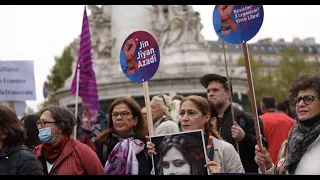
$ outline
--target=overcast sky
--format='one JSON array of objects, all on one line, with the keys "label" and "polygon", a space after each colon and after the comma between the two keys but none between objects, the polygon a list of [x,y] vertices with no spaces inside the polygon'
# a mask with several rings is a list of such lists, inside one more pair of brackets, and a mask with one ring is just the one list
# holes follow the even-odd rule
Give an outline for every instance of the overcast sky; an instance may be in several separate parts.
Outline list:
[{"label": "overcast sky", "polygon": [[[54,56],[60,56],[64,48],[80,34],[82,24],[83,6],[77,5],[57,5],[45,6],[41,5],[33,6],[16,6],[0,5],[0,60],[34,60],[35,66],[35,77],[37,101],[27,101],[27,105],[36,110],[38,105],[44,101],[42,90],[44,81],[46,81],[51,68],[54,64]],[[262,38],[270,37],[274,39],[283,38],[287,41],[291,41],[295,37],[304,38],[311,37],[315,37],[318,44],[320,39],[320,28],[315,18],[320,17],[320,6],[290,5],[286,6],[280,5],[264,5],[264,22],[259,32],[249,43],[255,42]],[[202,33],[206,40],[217,40],[218,38],[213,28],[212,21],[212,16],[214,5],[197,5],[193,8],[200,13],[204,27]]]}]

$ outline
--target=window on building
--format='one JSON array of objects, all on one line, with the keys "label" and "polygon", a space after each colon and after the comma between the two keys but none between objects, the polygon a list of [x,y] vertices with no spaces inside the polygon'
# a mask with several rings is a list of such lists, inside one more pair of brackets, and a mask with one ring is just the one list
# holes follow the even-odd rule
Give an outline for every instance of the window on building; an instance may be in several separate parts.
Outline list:
[{"label": "window on building", "polygon": [[279,65],[279,61],[278,57],[274,57],[273,65],[274,64],[275,65]]},{"label": "window on building", "polygon": [[233,63],[233,59],[232,55],[229,55],[228,63],[229,61],[229,63]]},{"label": "window on building", "polygon": [[280,53],[283,49],[283,47],[281,46],[279,47],[278,48],[278,49]]},{"label": "window on building", "polygon": [[300,52],[303,52],[303,47],[300,46],[299,49]]},{"label": "window on building", "polygon": [[220,62],[222,61],[222,57],[219,53],[218,57],[217,61],[218,59],[218,62]]},{"label": "window on building", "polygon": [[266,65],[267,63],[269,66],[270,62],[270,57],[268,56],[266,56],[264,61]]},{"label": "window on building", "polygon": [[256,51],[257,50],[257,46],[253,46],[253,50]]}]

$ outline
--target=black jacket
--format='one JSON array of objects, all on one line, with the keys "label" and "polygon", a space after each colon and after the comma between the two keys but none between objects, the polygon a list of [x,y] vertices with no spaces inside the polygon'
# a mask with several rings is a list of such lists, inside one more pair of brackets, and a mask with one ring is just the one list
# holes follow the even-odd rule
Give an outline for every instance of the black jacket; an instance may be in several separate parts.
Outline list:
[{"label": "black jacket", "polygon": [[11,146],[13,147],[4,146],[0,151],[0,175],[43,175],[43,171],[42,167],[36,157],[33,153],[31,149],[24,145],[19,145],[17,146]]},{"label": "black jacket", "polygon": [[[239,154],[246,173],[257,173],[259,168],[254,159],[255,155],[255,145],[257,144],[255,132],[254,121],[253,117],[248,113],[244,111],[242,111],[236,108],[234,108],[234,112],[235,120],[240,127],[245,131],[245,135],[244,139],[240,142],[238,143],[239,145]],[[221,134],[219,135],[223,138],[222,139],[230,143],[236,148],[236,141],[233,137],[232,139],[231,129],[233,122],[231,110],[231,106],[229,106],[224,113],[222,120],[221,130]],[[259,119],[260,130],[262,137],[264,133],[263,130],[263,124],[260,118]],[[264,146],[268,146],[265,143]]]}]

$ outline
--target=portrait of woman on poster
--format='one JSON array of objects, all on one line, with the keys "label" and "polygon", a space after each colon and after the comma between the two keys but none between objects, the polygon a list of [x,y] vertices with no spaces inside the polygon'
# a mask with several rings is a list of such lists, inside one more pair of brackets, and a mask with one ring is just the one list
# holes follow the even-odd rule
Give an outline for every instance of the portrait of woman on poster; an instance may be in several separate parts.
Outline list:
[{"label": "portrait of woman on poster", "polygon": [[199,135],[198,139],[190,135],[184,134],[180,134],[169,136],[165,136],[161,138],[161,143],[156,148],[160,155],[154,156],[156,162],[155,168],[156,170],[156,175],[208,175],[208,170],[203,166],[206,162],[203,148],[203,144],[198,142],[201,141],[201,132],[190,133],[193,135]]},{"label": "portrait of woman on poster", "polygon": [[[180,112],[180,120],[182,127],[183,132],[187,131],[196,130],[202,130],[204,134],[204,141],[208,156],[207,163],[202,167],[209,167],[210,174],[223,173],[244,173],[244,169],[239,155],[231,144],[222,140],[217,131],[215,125],[215,118],[210,118],[211,114],[211,108],[209,102],[204,98],[200,96],[191,95],[191,96],[186,97],[181,101]],[[147,142],[148,154],[151,156],[160,153],[155,147],[154,143],[150,141]]]}]

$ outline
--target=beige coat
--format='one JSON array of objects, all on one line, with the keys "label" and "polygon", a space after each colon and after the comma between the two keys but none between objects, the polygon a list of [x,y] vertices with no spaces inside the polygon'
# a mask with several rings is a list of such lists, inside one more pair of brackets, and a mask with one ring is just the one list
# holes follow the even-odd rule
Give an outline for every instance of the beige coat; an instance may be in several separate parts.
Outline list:
[{"label": "beige coat", "polygon": [[239,155],[235,149],[232,144],[229,143],[222,140],[219,140],[215,138],[213,138],[214,148],[214,154],[213,161],[221,165],[221,173],[245,173],[241,160]]}]

